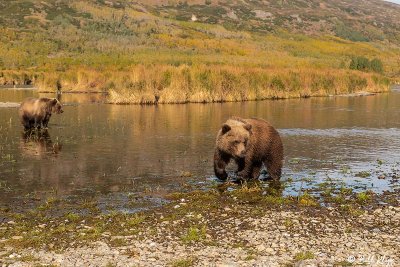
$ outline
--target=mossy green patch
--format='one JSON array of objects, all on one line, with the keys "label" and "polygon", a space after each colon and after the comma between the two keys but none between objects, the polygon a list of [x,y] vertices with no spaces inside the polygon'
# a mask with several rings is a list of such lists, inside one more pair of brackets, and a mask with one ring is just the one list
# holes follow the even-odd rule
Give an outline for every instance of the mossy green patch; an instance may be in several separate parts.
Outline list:
[{"label": "mossy green patch", "polygon": [[310,259],[314,259],[315,257],[314,253],[310,251],[306,251],[304,252],[300,252],[295,255],[295,259],[296,261],[300,261]]},{"label": "mossy green patch", "polygon": [[207,229],[206,225],[201,225],[203,226],[192,226],[188,229],[187,230],[185,234],[181,236],[181,240],[185,243],[193,243],[202,241],[206,239],[206,235]]},{"label": "mossy green patch", "polygon": [[189,267],[194,266],[195,262],[195,259],[192,257],[188,257],[190,258],[183,258],[172,261],[168,266],[173,267]]}]

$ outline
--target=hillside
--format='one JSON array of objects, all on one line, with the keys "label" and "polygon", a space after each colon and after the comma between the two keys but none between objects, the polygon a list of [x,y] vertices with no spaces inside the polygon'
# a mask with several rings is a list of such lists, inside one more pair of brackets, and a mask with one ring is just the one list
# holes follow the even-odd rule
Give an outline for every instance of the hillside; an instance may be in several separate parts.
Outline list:
[{"label": "hillside", "polygon": [[[242,90],[229,100],[244,100],[277,97],[288,97],[344,93],[356,90],[386,91],[388,82],[385,77],[398,77],[400,70],[400,6],[382,1],[369,0],[359,1],[337,1],[333,0],[315,1],[296,0],[266,1],[235,0],[217,1],[211,0],[177,1],[116,1],[88,0],[84,1],[48,0],[0,0],[0,36],[0,83],[20,83],[33,82],[42,90],[54,90],[58,80],[64,90],[87,91],[110,91],[115,98],[112,102],[151,102],[155,99],[167,102],[188,102],[187,96],[175,101],[173,96],[168,101],[163,94],[170,88],[173,95],[182,90],[202,91],[197,101],[224,101],[211,90],[218,87],[222,96],[227,89],[233,91],[244,86],[257,91],[253,97],[246,96],[248,92]],[[362,71],[348,71],[351,59],[357,57],[380,60],[383,64],[383,73],[375,73],[366,68]],[[243,77],[248,70],[258,77],[258,81]],[[320,76],[329,77],[328,81],[322,81]],[[359,77],[355,82],[348,77]],[[296,92],[307,87],[306,92]],[[269,92],[258,93],[261,89]],[[342,76],[342,81],[336,82]]]},{"label": "hillside", "polygon": [[171,1],[140,1],[143,6],[147,7],[146,3],[153,2],[154,6],[150,10],[163,17],[181,20],[190,20],[194,14],[199,22],[222,25],[228,29],[254,31],[261,32],[273,32],[281,28],[294,32],[315,35],[331,34],[336,36],[355,41],[388,40],[398,43],[400,39],[400,24],[398,19],[400,15],[400,9],[398,5],[380,1],[344,1],[330,0],[320,1],[292,0],[270,1],[190,1],[179,4],[171,4]]}]

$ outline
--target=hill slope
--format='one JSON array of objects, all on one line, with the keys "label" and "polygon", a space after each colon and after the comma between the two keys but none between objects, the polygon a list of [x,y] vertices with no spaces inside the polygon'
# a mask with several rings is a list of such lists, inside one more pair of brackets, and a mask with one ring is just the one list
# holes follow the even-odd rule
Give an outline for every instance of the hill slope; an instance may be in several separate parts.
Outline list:
[{"label": "hill slope", "polygon": [[[276,86],[285,92],[277,94],[265,94],[261,97],[233,97],[234,100],[293,96],[288,90],[297,91],[293,87],[310,87],[312,83],[306,76],[317,77],[331,72],[333,81],[342,76],[355,76],[348,71],[351,59],[357,56],[371,59],[376,58],[383,61],[385,76],[396,77],[400,72],[400,24],[396,18],[400,17],[400,7],[394,4],[376,0],[350,1],[325,0],[321,1],[290,0],[270,1],[233,0],[155,1],[51,0],[0,0],[0,38],[0,83],[21,82],[32,80],[43,90],[54,90],[57,79],[67,90],[97,90],[115,91],[123,89],[129,92],[123,98],[130,99],[122,102],[146,102],[138,91],[150,91],[151,99],[159,97],[159,91],[173,87],[184,87],[182,81],[206,79],[198,85],[203,90],[220,86],[222,91],[229,87],[243,87],[242,74],[249,68],[258,73],[263,72],[260,78],[269,81],[255,85],[249,80],[245,82],[246,86],[267,88],[272,91],[277,91],[271,84],[275,73],[282,76],[290,70],[299,72],[299,85],[293,86],[293,77],[280,77]],[[380,82],[374,84],[380,74],[354,72],[367,80],[359,89],[384,90]],[[224,72],[229,72],[231,85],[217,84]],[[335,93],[349,91],[349,86],[337,83]],[[218,73],[213,79],[211,74],[199,79],[197,73],[207,71]],[[220,101],[218,97],[205,98],[200,96],[201,101]],[[324,89],[317,88],[315,93],[308,92],[303,95],[323,94]],[[122,83],[122,76],[129,77],[130,83]],[[192,91],[195,82],[185,86]],[[158,69],[164,69],[166,74],[161,75]],[[182,72],[186,67],[188,72],[187,77]],[[146,81],[137,78],[147,76]],[[154,81],[152,85],[147,84],[150,79]]]},{"label": "hill slope", "polygon": [[[400,9],[398,5],[375,0],[354,1],[350,0],[344,1],[330,0],[320,1],[312,0],[250,1],[210,1],[190,1],[174,5],[169,1],[152,1],[151,10],[163,17],[170,17],[181,20],[189,20],[194,14],[198,21],[206,23],[217,23],[231,29],[235,29],[265,32],[270,32],[282,28],[295,32],[309,34],[330,34],[356,41],[381,40],[387,39],[398,43],[400,39],[400,24],[398,19],[400,15]],[[144,7],[149,7],[149,1],[140,1]]]}]

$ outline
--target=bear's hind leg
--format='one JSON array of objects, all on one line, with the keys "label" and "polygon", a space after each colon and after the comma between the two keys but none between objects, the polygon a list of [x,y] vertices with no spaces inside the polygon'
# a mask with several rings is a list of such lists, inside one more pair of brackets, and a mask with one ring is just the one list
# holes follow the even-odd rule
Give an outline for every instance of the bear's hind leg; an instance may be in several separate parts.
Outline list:
[{"label": "bear's hind leg", "polygon": [[280,180],[282,167],[282,160],[281,160],[274,158],[270,158],[266,160],[265,161],[264,163],[267,169],[267,171],[270,177],[271,178],[276,181]]}]

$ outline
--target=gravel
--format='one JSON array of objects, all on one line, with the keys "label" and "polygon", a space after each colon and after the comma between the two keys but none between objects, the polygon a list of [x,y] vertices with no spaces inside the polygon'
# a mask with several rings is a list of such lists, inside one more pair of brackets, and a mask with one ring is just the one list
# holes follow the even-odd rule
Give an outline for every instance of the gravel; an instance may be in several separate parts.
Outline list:
[{"label": "gravel", "polygon": [[[17,251],[11,247],[5,247],[0,253],[0,266],[29,266],[46,265],[69,266],[236,266],[344,266],[348,264],[368,266],[400,266],[400,208],[391,206],[365,211],[361,216],[348,216],[333,208],[312,212],[301,210],[265,210],[261,216],[254,216],[250,207],[226,208],[223,214],[208,214],[206,210],[201,214],[191,214],[173,221],[164,221],[162,216],[155,225],[148,225],[136,235],[126,236],[115,236],[103,235],[103,239],[80,247],[70,247],[62,251],[36,250],[27,248]],[[198,225],[207,225],[206,235],[200,240],[187,243],[182,240],[187,224],[193,217],[198,218]],[[123,239],[123,245],[118,247],[111,246],[109,240]]]}]

